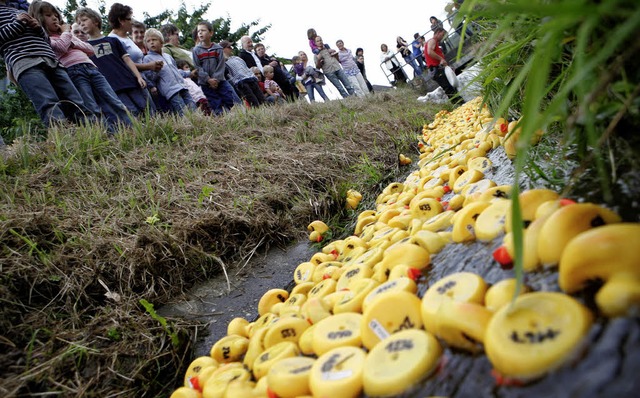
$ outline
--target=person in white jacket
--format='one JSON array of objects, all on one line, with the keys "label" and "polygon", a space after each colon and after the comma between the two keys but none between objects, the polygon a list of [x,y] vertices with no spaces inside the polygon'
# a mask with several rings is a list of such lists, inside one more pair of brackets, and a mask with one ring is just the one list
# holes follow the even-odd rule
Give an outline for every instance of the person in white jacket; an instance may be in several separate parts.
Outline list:
[{"label": "person in white jacket", "polygon": [[406,74],[400,65],[400,63],[395,56],[395,54],[390,50],[389,50],[387,45],[383,43],[381,46],[381,54],[380,59],[381,63],[385,63],[386,68],[393,74],[395,80],[392,83],[392,85],[396,85],[399,83],[405,84],[408,78]]}]

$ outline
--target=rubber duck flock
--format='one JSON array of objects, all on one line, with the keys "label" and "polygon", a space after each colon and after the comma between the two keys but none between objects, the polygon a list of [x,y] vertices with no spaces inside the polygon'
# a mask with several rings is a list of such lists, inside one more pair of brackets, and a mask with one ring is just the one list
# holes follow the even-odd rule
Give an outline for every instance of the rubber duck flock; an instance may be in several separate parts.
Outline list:
[{"label": "rubber duck flock", "polygon": [[[440,111],[419,137],[420,156],[417,169],[402,182],[390,183],[376,199],[376,210],[361,210],[352,237],[329,242],[306,262],[299,264],[293,275],[295,286],[292,290],[270,289],[258,302],[258,320],[235,318],[228,325],[228,334],[213,344],[209,356],[197,357],[189,366],[184,377],[184,386],[174,391],[170,398],[257,397],[324,397],[393,396],[410,390],[439,368],[444,347],[448,346],[476,353],[484,352],[500,377],[526,383],[558,368],[576,355],[596,315],[572,295],[584,288],[589,280],[605,281],[594,297],[601,316],[614,317],[637,314],[640,303],[640,223],[624,223],[616,213],[595,203],[577,203],[547,189],[530,189],[519,194],[523,225],[523,271],[532,273],[544,267],[557,267],[558,283],[562,292],[532,291],[523,286],[515,300],[516,279],[505,279],[491,285],[472,272],[456,272],[432,283],[420,298],[417,281],[429,272],[430,258],[447,246],[478,240],[488,242],[501,237],[503,243],[493,254],[497,263],[509,268],[515,255],[511,222],[511,185],[499,185],[483,176],[493,166],[486,153],[501,146],[513,158],[518,137],[517,121],[495,120],[478,97],[451,112]],[[330,227],[318,219],[308,226],[310,241],[322,242]],[[352,190],[347,193],[346,206],[356,210],[363,196]],[[403,155],[398,161],[408,165],[412,160]]]}]

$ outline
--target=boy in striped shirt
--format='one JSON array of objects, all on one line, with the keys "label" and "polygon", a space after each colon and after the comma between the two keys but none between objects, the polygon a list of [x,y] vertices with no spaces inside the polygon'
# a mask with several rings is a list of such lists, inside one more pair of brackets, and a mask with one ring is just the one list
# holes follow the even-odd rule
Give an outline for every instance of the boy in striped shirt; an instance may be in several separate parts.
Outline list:
[{"label": "boy in striped shirt", "polygon": [[8,71],[13,80],[25,93],[31,101],[44,124],[48,127],[58,121],[63,121],[68,118],[76,122],[88,119],[95,120],[95,116],[84,106],[82,98],[71,81],[66,71],[59,63],[51,47],[48,36],[40,25],[38,20],[21,11],[7,6],[5,0],[0,0],[0,55],[5,60]]}]

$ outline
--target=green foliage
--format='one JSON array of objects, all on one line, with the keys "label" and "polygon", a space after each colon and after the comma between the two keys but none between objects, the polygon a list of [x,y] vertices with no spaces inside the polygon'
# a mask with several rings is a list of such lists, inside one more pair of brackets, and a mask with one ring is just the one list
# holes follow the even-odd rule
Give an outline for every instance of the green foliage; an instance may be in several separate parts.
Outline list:
[{"label": "green foliage", "polygon": [[[485,87],[485,99],[495,115],[519,120],[521,130],[515,161],[516,172],[513,186],[518,188],[522,172],[531,168],[543,175],[542,169],[534,163],[530,140],[539,129],[563,134],[562,140],[552,152],[559,165],[569,159],[582,164],[574,173],[573,178],[565,179],[565,192],[571,190],[577,179],[594,178],[587,175],[596,173],[603,201],[611,203],[613,199],[612,188],[617,159],[605,155],[611,136],[629,137],[628,128],[636,132],[640,124],[638,118],[640,111],[640,63],[636,55],[640,49],[638,34],[640,30],[640,10],[635,2],[628,0],[563,0],[550,2],[542,0],[492,0],[484,1],[472,0],[464,3],[460,13],[466,15],[469,21],[476,21],[486,27],[483,33],[485,46],[481,49],[483,70],[479,77]],[[522,247],[521,220],[516,188],[513,210],[517,277],[522,281]],[[543,176],[544,180],[557,182],[556,176]],[[595,162],[595,171],[590,167]]]},{"label": "green foliage", "polygon": [[44,127],[35,111],[31,102],[22,90],[13,86],[13,90],[4,93],[0,95],[0,134],[8,145],[19,137],[27,135],[42,136],[46,133]]},{"label": "green foliage", "polygon": [[156,312],[153,304],[144,299],[140,299],[140,303],[154,320],[158,321],[168,335],[170,336],[172,344],[176,347],[180,345],[180,338],[178,333],[174,331],[172,326],[168,324],[167,320]]},{"label": "green foliage", "polygon": [[[142,13],[145,17],[143,21],[147,27],[151,27],[158,28],[165,24],[170,23],[174,24],[182,34],[181,43],[185,48],[192,48],[195,44],[194,35],[194,31],[200,21],[206,20],[205,16],[212,3],[201,4],[192,11],[189,11],[184,1],[182,1],[177,11],[166,10],[156,15],[151,15],[146,12]],[[223,18],[221,17],[210,21],[214,30],[214,34],[212,40],[215,42],[225,39],[233,43],[239,42],[241,37],[249,34],[249,30],[259,26],[259,20],[241,24],[240,28],[234,31],[231,30],[231,20],[229,17]],[[251,35],[252,39],[257,42],[261,41],[262,36],[267,32],[271,25],[256,29]]]}]

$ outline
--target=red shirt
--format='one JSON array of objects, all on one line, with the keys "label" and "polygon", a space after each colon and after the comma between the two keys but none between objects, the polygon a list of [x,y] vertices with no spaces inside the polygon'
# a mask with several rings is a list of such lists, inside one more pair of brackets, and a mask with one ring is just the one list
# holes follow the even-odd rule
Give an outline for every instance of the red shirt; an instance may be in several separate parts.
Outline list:
[{"label": "red shirt", "polygon": [[[428,67],[440,66],[440,60],[436,59],[432,57],[428,54],[428,45],[429,43],[427,42],[424,48],[424,54],[427,66]],[[445,58],[441,48],[439,44],[439,41],[434,38],[430,39],[434,41],[435,41],[435,45],[434,52],[438,55],[443,59]]]}]

